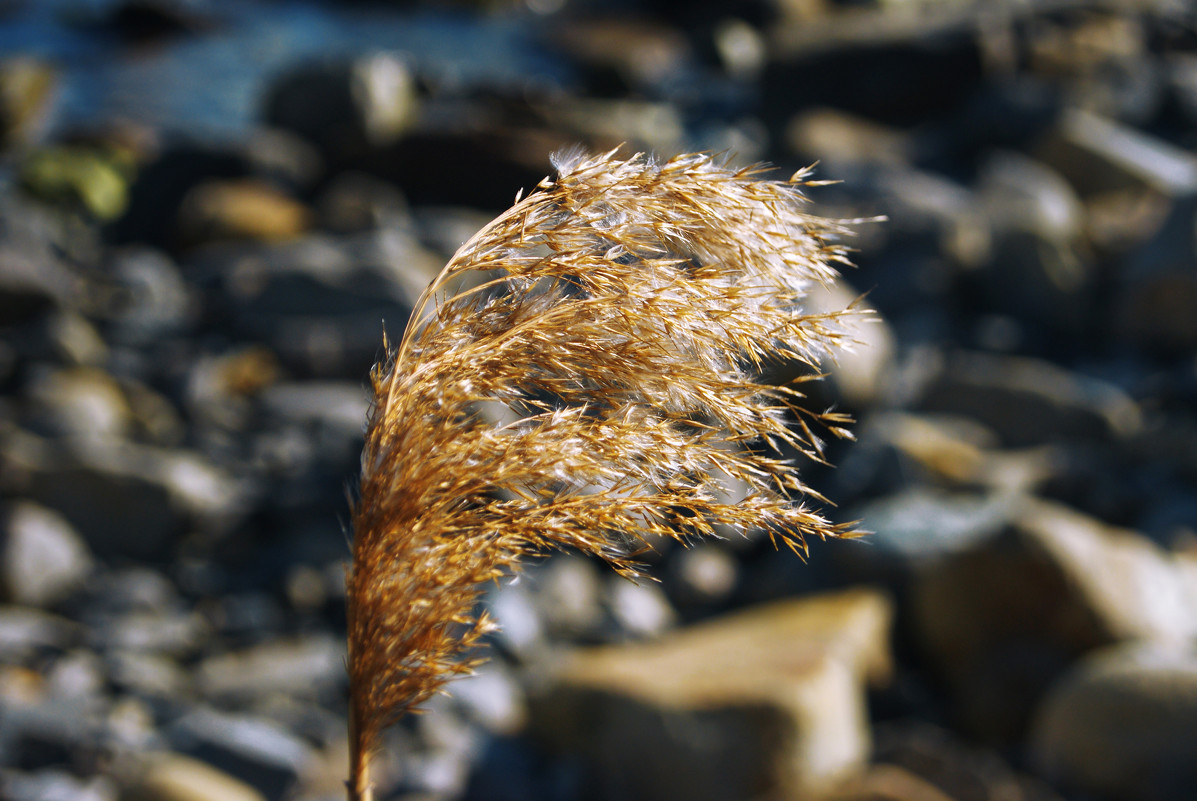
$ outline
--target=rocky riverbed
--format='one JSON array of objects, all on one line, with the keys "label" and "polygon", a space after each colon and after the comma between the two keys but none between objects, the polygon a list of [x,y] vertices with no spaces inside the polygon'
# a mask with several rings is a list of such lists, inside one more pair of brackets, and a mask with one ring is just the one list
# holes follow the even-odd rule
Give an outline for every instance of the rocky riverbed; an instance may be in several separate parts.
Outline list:
[{"label": "rocky riverbed", "polygon": [[807,563],[758,539],[715,541],[646,555],[660,583],[632,584],[575,555],[552,555],[486,597],[500,625],[487,666],[390,732],[375,771],[379,801],[748,801],[1187,801],[1197,796],[1197,39],[1197,11],[1167,0],[858,0],[699,2],[551,0],[459,4],[65,1],[0,5],[0,796],[18,801],[320,801],[345,797],[344,588],[348,509],[367,411],[366,374],[424,286],[462,241],[548,172],[555,149],[728,150],[736,162],[770,161],[784,176],[817,160],[817,177],[842,181],[810,192],[820,215],[889,220],[856,225],[854,269],[811,308],[834,308],[862,295],[878,316],[810,398],[853,413],[858,437],[803,473],[841,521],[861,520],[869,538],[813,543]]}]

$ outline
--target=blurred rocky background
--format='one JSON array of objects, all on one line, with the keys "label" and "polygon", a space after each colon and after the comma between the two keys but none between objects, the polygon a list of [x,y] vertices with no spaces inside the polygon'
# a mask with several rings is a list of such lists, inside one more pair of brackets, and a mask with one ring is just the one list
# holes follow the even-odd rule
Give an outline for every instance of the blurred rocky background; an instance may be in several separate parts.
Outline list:
[{"label": "blurred rocky background", "polygon": [[1183,0],[694,0],[540,0],[442,3],[269,0],[4,0],[0,23],[0,796],[15,801],[320,801],[345,797],[343,573],[348,554],[346,489],[354,482],[366,410],[365,375],[427,281],[474,230],[549,172],[549,153],[569,144],[657,151],[728,150],[736,162],[772,161],[784,175],[818,160],[818,177],[843,181],[811,192],[819,214],[890,219],[857,226],[857,268],[811,308],[839,306],[860,295],[880,314],[810,398],[855,414],[859,442],[830,449],[835,469],[809,464],[807,481],[837,504],[832,516],[876,532],[862,541],[813,543],[807,564],[758,540],[713,542],[648,555],[661,582],[634,585],[570,554],[551,557],[487,597],[502,626],[485,669],[391,732],[377,768],[379,801],[1189,801],[1197,792],[1197,12]]}]

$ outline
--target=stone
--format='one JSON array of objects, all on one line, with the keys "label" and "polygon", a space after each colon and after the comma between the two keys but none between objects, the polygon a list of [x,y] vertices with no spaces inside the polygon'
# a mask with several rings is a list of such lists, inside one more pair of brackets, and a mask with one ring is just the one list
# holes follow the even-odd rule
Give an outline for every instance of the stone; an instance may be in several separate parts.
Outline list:
[{"label": "stone", "polygon": [[180,207],[177,228],[182,244],[191,247],[223,240],[283,241],[297,238],[309,228],[312,214],[302,203],[270,185],[252,179],[203,182],[191,189],[184,198]]},{"label": "stone", "polygon": [[677,152],[684,149],[685,122],[676,106],[666,103],[627,99],[585,98],[564,98],[547,106],[544,113],[546,121],[550,126],[572,133],[583,141],[591,143],[594,149],[599,150],[626,142],[629,148],[661,152]]},{"label": "stone", "polygon": [[94,324],[76,311],[64,311],[49,316],[46,327],[46,336],[55,361],[60,360],[71,366],[100,368],[110,359],[111,351]]},{"label": "stone", "polygon": [[266,91],[262,113],[267,124],[295,134],[314,145],[329,164],[336,166],[400,139],[416,121],[420,103],[413,74],[400,56],[392,53],[378,52],[349,61],[304,64],[278,77]]},{"label": "stone", "polygon": [[[295,378],[362,380],[377,357],[384,326],[402,326],[415,300],[407,295],[407,286],[367,265],[340,240],[315,234],[282,245],[247,245],[237,251],[208,253],[208,269],[221,281],[218,304],[229,319],[230,332],[242,342],[264,344]],[[409,249],[391,256],[420,258],[421,250]]]},{"label": "stone", "polygon": [[233,525],[243,512],[245,502],[240,485],[228,474],[197,453],[142,445],[122,441],[73,438],[66,442],[50,442],[23,432],[11,432],[3,461],[8,470],[5,479],[34,501],[61,514],[77,529],[93,552],[99,557],[126,556],[141,559],[161,558],[173,548],[175,538],[189,525],[200,531],[214,535]]},{"label": "stone", "polygon": [[102,697],[106,689],[106,680],[100,658],[88,650],[75,650],[56,660],[47,672],[45,690],[49,697],[81,703],[86,703]]},{"label": "stone", "polygon": [[494,588],[486,593],[485,604],[498,626],[498,631],[493,637],[502,647],[525,657],[543,649],[545,645],[544,625],[532,593],[521,575]]},{"label": "stone", "polygon": [[878,402],[885,393],[889,366],[892,362],[897,348],[896,336],[887,320],[854,289],[841,279],[833,284],[813,287],[804,299],[804,313],[821,314],[854,307],[854,313],[841,319],[839,324],[845,332],[846,344],[833,358],[824,360],[820,368],[827,373],[837,399],[853,409],[866,408]]},{"label": "stone", "polygon": [[1068,371],[1047,361],[1030,357],[1010,356],[965,351],[950,354],[921,391],[921,398],[914,404],[921,411],[970,417],[991,429],[1005,447],[1026,447],[1064,440],[1106,442],[1116,441],[1134,434],[1142,425],[1140,408],[1130,396],[1109,382]]},{"label": "stone", "polygon": [[40,59],[19,56],[0,59],[0,149],[6,150],[16,145],[28,144],[38,139],[47,126],[53,103],[58,76],[54,68]]},{"label": "stone", "polygon": [[840,163],[880,163],[892,165],[906,165],[910,160],[913,144],[902,132],[861,117],[831,108],[815,108],[800,112],[789,121],[786,130],[786,142],[792,152],[805,162],[828,164],[827,172],[833,174]]},{"label": "stone", "polygon": [[0,775],[0,784],[4,789],[4,796],[10,801],[117,801],[118,794],[113,782],[105,777],[80,778],[63,771],[50,769],[29,773],[6,771]]},{"label": "stone", "polygon": [[703,605],[712,604],[727,600],[736,588],[739,578],[739,566],[733,553],[724,545],[704,542],[683,550],[677,554],[671,568],[671,594],[683,603]]},{"label": "stone", "polygon": [[2,512],[0,527],[0,581],[6,600],[28,606],[50,606],[78,590],[94,568],[92,556],[77,532],[61,515],[28,502],[18,502]]},{"label": "stone", "polygon": [[339,438],[346,437],[355,443],[362,437],[370,400],[360,382],[305,381],[278,383],[265,388],[259,397],[266,413],[293,423],[327,428]]},{"label": "stone", "polygon": [[199,651],[209,633],[207,623],[195,612],[167,609],[132,611],[113,616],[98,616],[90,622],[94,623],[91,632],[95,644],[106,651],[162,654],[178,657],[188,657]]},{"label": "stone", "polygon": [[270,801],[279,801],[297,781],[312,756],[312,748],[301,740],[270,721],[252,716],[223,714],[206,708],[198,708],[172,723],[167,734],[174,750],[206,763],[212,768],[252,788]]},{"label": "stone", "polygon": [[97,368],[70,368],[44,371],[34,376],[26,391],[39,428],[54,436],[70,436],[100,438],[115,438],[127,436],[133,427],[132,411],[122,387],[112,376]]},{"label": "stone", "polygon": [[1197,785],[1197,742],[1191,734],[1197,729],[1197,651],[1192,640],[1185,644],[1127,643],[1093,653],[1055,684],[1038,710],[1030,738],[1032,759],[1045,776],[1071,789],[1119,801],[1188,801]]},{"label": "stone", "polygon": [[947,681],[963,724],[976,735],[995,742],[1010,742],[1022,735],[1033,707],[1050,685],[1073,662],[1094,648],[1129,639],[1180,641],[1197,636],[1197,588],[1185,563],[1136,533],[1112,527],[1053,502],[1026,499],[1002,531],[922,571],[913,582],[911,617],[931,666]]},{"label": "stone", "polygon": [[1084,335],[1093,299],[1094,266],[1084,247],[1085,211],[1073,188],[1049,167],[1019,154],[1002,151],[988,155],[979,175],[978,201],[992,227],[991,257],[978,278],[986,306],[995,311],[1011,314],[1022,320],[1076,336]]},{"label": "stone", "polygon": [[956,801],[934,785],[905,769],[894,765],[879,764],[870,767],[863,775],[850,779],[827,796],[827,801]]},{"label": "stone", "polygon": [[129,206],[129,184],[118,163],[102,150],[83,146],[56,145],[35,151],[21,165],[21,182],[33,195],[49,202],[84,211],[97,220],[110,222],[120,217]]},{"label": "stone", "polygon": [[76,283],[70,272],[55,259],[42,260],[42,254],[27,252],[17,247],[6,246],[0,238],[0,323],[7,327],[21,324],[40,318],[53,309],[70,306],[77,295]]},{"label": "stone", "polygon": [[78,623],[42,610],[28,607],[0,605],[0,663],[22,663],[39,653],[46,651],[62,651],[78,638],[80,631]]},{"label": "stone", "polygon": [[625,631],[636,637],[657,635],[673,627],[677,620],[677,615],[660,586],[651,582],[633,583],[617,575],[610,575],[607,580],[607,604],[616,623]]},{"label": "stone", "polygon": [[1042,142],[1036,157],[1065,177],[1084,196],[1133,188],[1148,188],[1168,196],[1184,195],[1197,189],[1197,157],[1163,140],[1114,120],[1079,109],[1069,109],[1062,113],[1057,129]]},{"label": "stone", "polygon": [[123,344],[139,347],[148,346],[166,336],[188,331],[197,318],[199,303],[177,265],[164,252],[142,246],[123,249],[115,255],[110,268],[119,289],[118,299],[109,312],[112,318],[114,340]]},{"label": "stone", "polygon": [[879,789],[892,788],[894,792],[909,791],[914,794],[910,801],[922,801],[923,794],[936,792],[955,801],[1062,801],[1059,795],[1043,781],[1013,768],[998,751],[969,742],[956,733],[916,718],[879,723],[876,727],[875,769],[882,768],[885,781]]},{"label": "stone", "polygon": [[[857,442],[840,462],[835,484],[852,493],[867,495],[918,495],[928,492],[928,488],[909,485],[930,485],[936,488],[991,491],[1000,494],[1031,491],[1052,477],[1055,469],[1050,448],[1000,449],[994,432],[971,419],[946,415],[919,415],[896,411],[874,413],[857,428]],[[883,545],[892,539],[895,546],[901,549],[902,535],[885,533],[888,526],[878,526]],[[869,502],[885,503],[880,497]]]},{"label": "stone", "polygon": [[225,704],[247,703],[257,698],[276,693],[315,700],[329,696],[344,683],[344,644],[328,637],[312,635],[290,641],[276,639],[247,649],[208,657],[200,663],[196,671],[197,687],[208,699]]},{"label": "stone", "polygon": [[189,677],[174,659],[161,653],[124,649],[111,651],[105,658],[107,677],[114,686],[126,692],[147,698],[171,699],[191,690]]},{"label": "stone", "polygon": [[872,533],[859,543],[848,543],[836,553],[843,558],[868,564],[896,560],[900,563],[932,564],[950,554],[967,551],[995,535],[1010,519],[1018,503],[1016,498],[1001,492],[952,492],[916,485],[865,502],[847,513],[848,519],[859,519],[861,528]]},{"label": "stone", "polygon": [[613,18],[567,19],[555,22],[545,36],[545,42],[550,48],[567,54],[572,62],[577,65],[589,90],[584,94],[602,97],[621,97],[645,93],[659,93],[681,70],[693,56],[689,42],[681,31],[662,21]]},{"label": "stone", "polygon": [[267,797],[248,784],[235,778],[205,762],[174,753],[167,753],[153,757],[131,790],[131,797],[137,801],[267,801]]},{"label": "stone", "polygon": [[453,682],[450,691],[454,703],[461,707],[463,716],[468,720],[479,723],[488,731],[497,734],[512,734],[522,730],[526,721],[526,707],[524,695],[518,684],[515,676],[497,661],[491,661],[482,666],[476,673],[460,681]]},{"label": "stone", "polygon": [[865,681],[883,682],[890,669],[888,636],[891,608],[887,598],[872,590],[852,590],[757,607],[675,631],[657,641],[577,650],[553,666],[545,691],[532,699],[532,731],[543,741],[576,754],[594,768],[589,784],[596,798],[663,801],[743,798],[823,791],[862,768],[869,748],[864,706]]},{"label": "stone", "polygon": [[104,746],[103,724],[97,704],[91,699],[85,703],[80,699],[53,699],[34,705],[7,706],[0,717],[0,749],[5,765],[28,771],[37,771],[72,764],[82,766],[95,763],[101,756]]},{"label": "stone", "polygon": [[540,609],[540,616],[551,635],[574,637],[597,631],[601,625],[604,617],[601,599],[603,588],[600,567],[591,559],[571,554],[554,554],[535,567],[530,567],[527,573],[535,588],[535,600]]}]

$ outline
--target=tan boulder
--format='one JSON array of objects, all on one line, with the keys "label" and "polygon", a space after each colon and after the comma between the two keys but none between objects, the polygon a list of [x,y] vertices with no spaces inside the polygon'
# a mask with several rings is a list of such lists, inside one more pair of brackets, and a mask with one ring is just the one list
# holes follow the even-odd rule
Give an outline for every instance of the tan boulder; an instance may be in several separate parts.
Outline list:
[{"label": "tan boulder", "polygon": [[1050,684],[1077,659],[1090,650],[1124,640],[1182,641],[1197,636],[1197,585],[1192,581],[1193,567],[1181,555],[1169,553],[1136,532],[1119,529],[1053,502],[1024,500],[1004,531],[925,569],[916,580],[912,591],[913,619],[930,661],[953,691],[964,724],[975,734],[994,741],[1008,741],[1020,736],[1034,705]]},{"label": "tan boulder", "polygon": [[889,629],[892,611],[889,599],[869,589],[777,602],[673,632],[659,641],[579,650],[554,667],[548,689],[532,702],[533,729],[554,747],[575,751],[591,762],[600,798],[664,801],[729,801],[760,798],[810,798],[823,793],[864,766],[870,746],[865,707],[865,682],[883,682],[890,672]]}]

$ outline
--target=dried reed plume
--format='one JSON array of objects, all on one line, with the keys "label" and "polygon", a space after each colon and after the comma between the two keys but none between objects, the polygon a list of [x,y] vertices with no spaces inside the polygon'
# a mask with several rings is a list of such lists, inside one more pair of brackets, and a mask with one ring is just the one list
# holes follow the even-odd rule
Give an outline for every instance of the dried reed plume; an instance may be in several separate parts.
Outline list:
[{"label": "dried reed plume", "polygon": [[840,315],[802,314],[802,297],[814,284],[833,280],[846,258],[836,239],[842,225],[802,213],[805,171],[786,181],[763,180],[760,168],[734,169],[707,155],[684,155],[663,163],[641,156],[619,161],[614,152],[591,158],[571,154],[554,159],[559,173],[468,240],[426,290],[397,346],[371,374],[375,398],[362,459],[361,492],[353,513],[353,566],[348,578],[348,662],[350,689],[351,800],[371,799],[368,763],[382,730],[481,661],[470,653],[494,624],[477,609],[481,585],[517,570],[523,557],[550,549],[571,549],[601,557],[623,574],[636,576],[635,554],[660,536],[684,541],[721,532],[758,530],[802,553],[807,538],[847,534],[805,505],[813,493],[782,454],[791,447],[819,459],[821,444],[810,423],[844,437],[843,416],[803,411],[794,387],[764,387],[753,378],[768,361],[799,361],[812,367],[844,343]]}]

